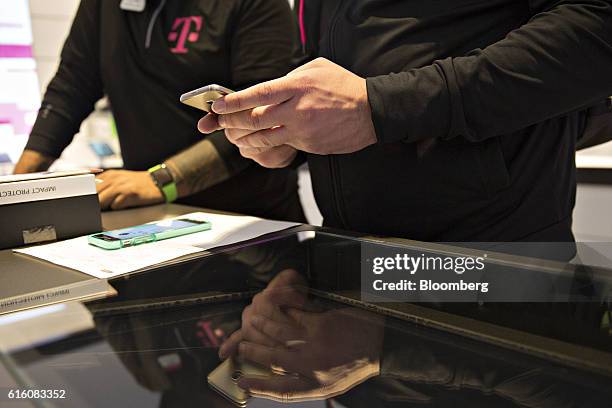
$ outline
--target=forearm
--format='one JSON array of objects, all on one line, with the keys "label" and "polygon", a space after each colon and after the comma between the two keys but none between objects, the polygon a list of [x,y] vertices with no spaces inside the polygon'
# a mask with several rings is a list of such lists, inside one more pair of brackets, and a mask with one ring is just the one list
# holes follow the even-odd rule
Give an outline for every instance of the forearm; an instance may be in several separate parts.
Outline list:
[{"label": "forearm", "polygon": [[204,140],[168,159],[165,162],[171,173],[176,184],[179,197],[184,197],[204,190],[227,179],[233,175],[226,165],[223,159],[213,144],[208,140]]},{"label": "forearm", "polygon": [[431,137],[446,139],[461,136],[473,142],[522,129],[540,122],[575,111],[605,98],[612,92],[612,4],[608,1],[591,1],[555,2],[543,13],[537,14],[526,24],[508,34],[503,40],[463,57],[449,58],[420,69],[368,79],[368,92],[378,137],[381,142],[403,140],[412,142]]},{"label": "forearm", "polygon": [[17,174],[31,173],[35,172],[46,171],[54,161],[55,159],[51,157],[45,155],[39,152],[31,150],[24,150],[14,169],[14,173]]},{"label": "forearm", "polygon": [[[79,131],[82,121],[93,111],[95,102],[103,96],[103,87],[100,72],[99,49],[99,29],[98,20],[99,0],[82,0],[80,4],[69,34],[62,49],[61,60],[56,73],[48,85],[42,103],[25,149],[38,152],[47,157],[57,158],[70,143],[74,135]],[[19,169],[23,168],[20,164]]]}]

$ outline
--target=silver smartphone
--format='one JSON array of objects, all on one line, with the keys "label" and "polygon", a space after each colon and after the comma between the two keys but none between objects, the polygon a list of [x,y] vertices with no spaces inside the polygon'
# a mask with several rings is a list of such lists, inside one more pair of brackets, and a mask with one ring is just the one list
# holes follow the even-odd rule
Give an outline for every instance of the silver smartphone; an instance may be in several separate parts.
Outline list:
[{"label": "silver smartphone", "polygon": [[209,374],[207,379],[210,386],[221,395],[239,407],[246,407],[250,396],[248,392],[242,389],[238,386],[238,382],[242,376],[252,377],[267,379],[275,375],[271,370],[263,367],[256,364],[247,362],[237,358],[229,358],[223,362]]},{"label": "silver smartphone", "polygon": [[208,85],[181,95],[180,102],[185,104],[207,112],[212,112],[212,105],[215,100],[234,92],[234,91],[219,85],[214,84]]}]

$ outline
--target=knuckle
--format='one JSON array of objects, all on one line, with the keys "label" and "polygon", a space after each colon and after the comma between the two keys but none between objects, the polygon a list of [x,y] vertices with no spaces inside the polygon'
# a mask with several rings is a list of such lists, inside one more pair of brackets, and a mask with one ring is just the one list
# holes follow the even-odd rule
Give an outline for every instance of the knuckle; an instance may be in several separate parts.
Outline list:
[{"label": "knuckle", "polygon": [[265,164],[266,167],[273,168],[281,167],[287,159],[282,153],[282,151],[278,150],[269,150],[266,154],[262,155],[262,160]]},{"label": "knuckle", "polygon": [[273,89],[271,85],[268,83],[262,83],[259,89],[258,96],[259,101],[258,101],[260,105],[268,105],[272,98],[273,93]]},{"label": "knuckle", "polygon": [[252,348],[250,344],[242,342],[240,345],[239,350],[240,355],[241,355],[244,357],[248,356],[252,354]]},{"label": "knuckle", "polygon": [[265,299],[265,295],[261,292],[255,296],[251,305],[251,311],[254,312],[260,311],[264,307],[266,303]]},{"label": "knuckle", "polygon": [[263,157],[257,161],[262,166],[266,168],[274,168],[278,167],[278,163],[275,161],[267,157]]},{"label": "knuckle", "polygon": [[226,95],[225,100],[228,106],[237,111],[241,111],[242,109],[242,102],[241,98],[235,97],[235,96],[231,94],[227,96]]},{"label": "knuckle", "polygon": [[222,123],[222,127],[227,128],[233,128],[235,123],[235,114],[222,114],[224,115],[220,115],[218,120],[221,125]]},{"label": "knuckle", "polygon": [[242,147],[240,147],[239,150],[241,155],[246,158],[251,159],[253,159],[255,156],[253,150],[253,149]]},{"label": "knuckle", "polygon": [[254,144],[259,147],[269,148],[273,146],[269,138],[268,138],[264,135],[259,135],[255,138],[254,139],[255,143]]},{"label": "knuckle", "polygon": [[270,337],[274,338],[273,331],[274,330],[271,324],[266,320],[268,319],[264,319],[259,325],[260,326],[256,327],[260,332]]},{"label": "knuckle", "polygon": [[243,335],[241,340],[255,340],[255,328],[254,328],[250,325],[244,325],[243,328]]},{"label": "knuckle", "polygon": [[301,95],[307,95],[312,94],[315,90],[315,80],[312,76],[308,74],[304,74],[301,79],[300,84]]},{"label": "knuckle", "polygon": [[249,117],[249,118],[250,123],[254,129],[260,129],[260,128],[262,121],[261,114],[256,113],[255,111],[251,111]]},{"label": "knuckle", "polygon": [[285,338],[286,336],[286,331],[281,327],[276,326],[271,328],[271,332],[272,336],[276,339],[280,339],[281,340]]},{"label": "knuckle", "polygon": [[268,320],[269,319],[264,319],[261,323],[261,331],[269,336],[273,338],[276,338],[276,329],[273,323]]},{"label": "knuckle", "polygon": [[236,141],[237,137],[235,132],[234,129],[228,128],[224,130],[225,135],[228,140],[233,143],[234,142]]},{"label": "knuckle", "polygon": [[314,119],[315,121],[315,110],[313,107],[307,106],[298,106],[295,113],[301,122],[306,124],[307,127]]},{"label": "knuckle", "polygon": [[240,328],[233,333],[227,341],[229,345],[229,347],[234,347],[238,345],[244,338],[245,336],[245,332],[243,328]]},{"label": "knuckle", "polygon": [[252,308],[250,305],[243,310],[241,318],[244,324],[244,322],[249,319],[248,318],[252,309]]}]

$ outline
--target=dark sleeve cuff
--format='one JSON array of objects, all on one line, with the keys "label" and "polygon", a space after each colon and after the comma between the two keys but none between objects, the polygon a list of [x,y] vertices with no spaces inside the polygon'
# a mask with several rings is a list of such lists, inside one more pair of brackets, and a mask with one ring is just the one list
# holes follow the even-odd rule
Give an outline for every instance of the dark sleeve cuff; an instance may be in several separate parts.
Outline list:
[{"label": "dark sleeve cuff", "polygon": [[242,157],[237,147],[228,141],[223,131],[217,131],[208,136],[207,139],[213,144],[226,166],[230,175],[236,174],[242,171],[254,163],[252,160]]},{"label": "dark sleeve cuff", "polygon": [[400,73],[368,78],[367,83],[368,96],[372,114],[372,119],[379,143],[389,143],[401,141],[412,142],[432,138],[444,138],[449,134],[451,113],[450,103],[444,71],[437,63],[427,67]]},{"label": "dark sleeve cuff", "polygon": [[74,126],[72,122],[56,112],[49,109],[43,103],[26,145],[25,149],[38,152],[53,158],[58,158],[64,149],[68,146],[79,129]]}]

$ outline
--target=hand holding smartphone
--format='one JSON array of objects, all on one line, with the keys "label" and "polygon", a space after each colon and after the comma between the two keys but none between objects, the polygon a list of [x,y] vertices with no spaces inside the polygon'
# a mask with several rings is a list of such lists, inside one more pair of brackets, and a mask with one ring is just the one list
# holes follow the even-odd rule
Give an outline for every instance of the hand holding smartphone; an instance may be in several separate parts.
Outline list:
[{"label": "hand holding smartphone", "polygon": [[181,95],[180,100],[182,103],[210,113],[212,110],[212,105],[214,101],[234,92],[234,91],[216,84],[212,84],[189,92]]}]

